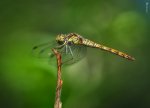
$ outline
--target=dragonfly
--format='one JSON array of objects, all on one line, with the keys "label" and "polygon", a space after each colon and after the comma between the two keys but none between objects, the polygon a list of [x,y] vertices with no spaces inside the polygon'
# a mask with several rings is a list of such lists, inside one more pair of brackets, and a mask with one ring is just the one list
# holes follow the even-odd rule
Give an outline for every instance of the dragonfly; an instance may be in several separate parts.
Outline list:
[{"label": "dragonfly", "polygon": [[133,61],[135,60],[135,58],[125,53],[120,51],[103,45],[90,40],[85,38],[80,35],[76,33],[70,33],[68,34],[60,34],[56,36],[55,42],[52,43],[50,42],[35,46],[34,48],[33,46],[33,52],[34,52],[40,57],[41,56],[53,57],[54,55],[51,51],[52,48],[56,49],[61,53],[63,61],[63,63],[70,64],[71,64],[75,63],[79,61],[83,58],[85,57],[86,53],[88,47],[94,48],[106,51],[117,55],[123,58]]}]

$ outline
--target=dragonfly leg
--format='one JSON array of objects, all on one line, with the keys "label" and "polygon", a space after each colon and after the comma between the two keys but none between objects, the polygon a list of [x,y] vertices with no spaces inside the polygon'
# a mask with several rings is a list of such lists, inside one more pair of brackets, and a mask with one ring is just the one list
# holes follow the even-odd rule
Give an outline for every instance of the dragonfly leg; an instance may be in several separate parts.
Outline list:
[{"label": "dragonfly leg", "polygon": [[71,54],[72,58],[73,58],[73,53],[70,47],[71,46],[67,46],[69,47],[69,50]]},{"label": "dragonfly leg", "polygon": [[61,46],[56,46],[55,49],[60,49],[65,46],[63,45],[59,45]]},{"label": "dragonfly leg", "polygon": [[70,47],[70,46],[65,45],[69,48],[70,55],[71,53],[71,58],[63,62],[62,64],[64,64],[74,59],[73,57],[73,53]]},{"label": "dragonfly leg", "polygon": [[65,47],[63,46],[67,44],[66,40],[63,44],[55,47],[57,49],[61,49],[63,47]]},{"label": "dragonfly leg", "polygon": [[68,46],[66,44],[65,47],[66,55],[68,52]]}]

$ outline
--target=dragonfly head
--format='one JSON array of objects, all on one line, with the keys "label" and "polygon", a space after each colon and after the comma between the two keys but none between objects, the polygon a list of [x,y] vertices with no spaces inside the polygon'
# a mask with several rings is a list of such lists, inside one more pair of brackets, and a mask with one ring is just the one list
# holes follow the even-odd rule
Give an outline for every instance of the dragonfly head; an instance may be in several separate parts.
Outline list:
[{"label": "dragonfly head", "polygon": [[64,44],[66,35],[64,34],[60,34],[56,37],[56,41],[59,45],[63,45]]}]

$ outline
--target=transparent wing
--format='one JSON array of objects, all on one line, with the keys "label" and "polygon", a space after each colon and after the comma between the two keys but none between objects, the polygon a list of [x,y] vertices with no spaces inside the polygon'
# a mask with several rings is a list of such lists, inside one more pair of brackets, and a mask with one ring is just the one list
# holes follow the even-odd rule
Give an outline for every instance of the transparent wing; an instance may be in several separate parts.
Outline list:
[{"label": "transparent wing", "polygon": [[53,56],[52,49],[53,48],[57,46],[57,43],[54,41],[50,42],[49,42],[38,45],[33,47],[32,51],[32,55],[35,57],[40,58],[50,58],[48,57]]},{"label": "transparent wing", "polygon": [[64,47],[61,49],[63,51],[60,51],[62,55],[62,62],[65,64],[72,64],[77,62],[84,58],[86,54],[87,50],[88,49],[84,46],[80,45],[70,45],[72,46]]},{"label": "transparent wing", "polygon": [[[77,62],[83,58],[85,57],[87,50],[88,49],[84,46],[80,45],[74,45],[68,46],[70,45],[65,45],[61,48],[56,50],[58,50],[61,53],[62,57],[62,62],[65,64],[72,64]],[[49,59],[49,58],[54,56],[54,53],[52,52],[52,48],[54,48],[59,45],[54,41],[52,42],[50,42],[38,45],[33,47],[32,51],[32,55],[35,57],[45,59]]]}]

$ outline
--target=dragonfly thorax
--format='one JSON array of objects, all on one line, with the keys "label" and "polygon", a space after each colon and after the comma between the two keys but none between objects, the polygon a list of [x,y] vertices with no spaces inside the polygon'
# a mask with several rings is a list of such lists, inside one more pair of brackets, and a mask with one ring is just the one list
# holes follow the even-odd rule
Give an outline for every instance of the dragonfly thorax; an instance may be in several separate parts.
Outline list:
[{"label": "dragonfly thorax", "polygon": [[70,46],[71,45],[75,44],[76,45],[81,44],[82,40],[81,36],[75,33],[71,33],[67,35],[63,34],[58,35],[56,38],[57,43],[60,45],[66,44]]},{"label": "dragonfly thorax", "polygon": [[72,44],[78,45],[82,43],[82,37],[79,35],[75,33],[71,33],[67,35],[67,36],[68,41],[67,39],[69,45],[69,43]]}]

